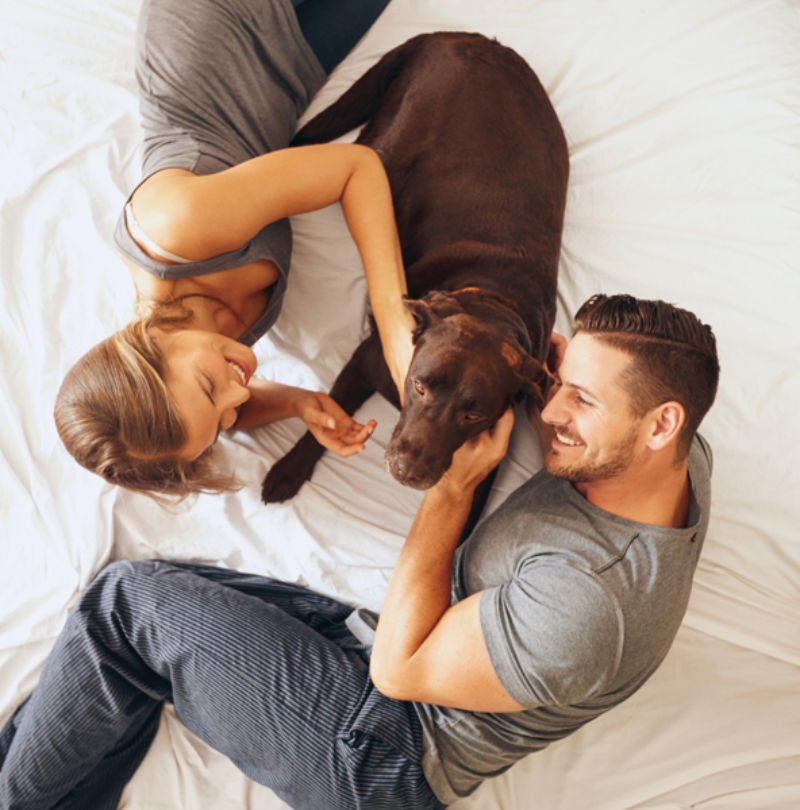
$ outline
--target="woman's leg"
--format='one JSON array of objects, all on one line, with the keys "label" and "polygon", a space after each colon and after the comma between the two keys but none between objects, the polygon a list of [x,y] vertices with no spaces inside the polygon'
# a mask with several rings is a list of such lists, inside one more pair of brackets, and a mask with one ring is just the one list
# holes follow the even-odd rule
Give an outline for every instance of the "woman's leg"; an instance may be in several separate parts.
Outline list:
[{"label": "woman's leg", "polygon": [[[271,787],[294,807],[356,808],[401,806],[412,793],[414,807],[435,806],[419,767],[420,735],[408,706],[376,696],[369,683],[367,664],[342,625],[348,607],[294,586],[218,569],[141,562],[113,564],[103,571],[87,591],[62,632],[33,695],[1,735],[8,750],[0,752],[0,805],[4,808],[114,808],[124,785],[150,745],[163,699],[172,700],[179,718],[190,730],[230,758],[249,776]],[[380,715],[390,730],[389,741],[372,737],[367,727]],[[365,720],[365,704],[377,706]]]},{"label": "woman's leg", "polygon": [[293,0],[297,17],[304,36],[327,73],[331,72],[334,68],[347,54],[369,28],[388,4],[389,0]]}]

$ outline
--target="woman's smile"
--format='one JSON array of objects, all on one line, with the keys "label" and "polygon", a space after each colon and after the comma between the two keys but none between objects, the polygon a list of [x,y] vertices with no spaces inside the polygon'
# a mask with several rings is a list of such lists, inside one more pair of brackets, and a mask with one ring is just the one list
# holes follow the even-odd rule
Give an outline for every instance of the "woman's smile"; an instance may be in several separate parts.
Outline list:
[{"label": "woman's smile", "polygon": [[251,375],[250,369],[239,360],[226,356],[225,359],[229,366],[237,372],[241,380],[241,384],[246,386]]},{"label": "woman's smile", "polygon": [[220,432],[232,428],[237,420],[240,406],[250,398],[250,391],[247,385],[257,364],[256,356],[249,347],[218,333],[194,329],[176,329],[172,330],[158,330],[154,335],[163,354],[165,380],[179,412],[186,434],[181,455],[191,460],[197,458],[216,441]]}]

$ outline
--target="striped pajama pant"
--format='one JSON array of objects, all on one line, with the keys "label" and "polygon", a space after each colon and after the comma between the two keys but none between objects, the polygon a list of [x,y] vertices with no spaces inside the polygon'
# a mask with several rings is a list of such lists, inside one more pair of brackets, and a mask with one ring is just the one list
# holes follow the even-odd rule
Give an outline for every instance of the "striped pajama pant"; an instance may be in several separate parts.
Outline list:
[{"label": "striped pajama pant", "polygon": [[96,577],[70,616],[47,661],[36,689],[0,733],[0,806],[3,810],[51,808],[113,809],[156,732],[163,701],[171,701],[185,727],[232,760],[247,776],[270,787],[292,807],[328,810],[443,808],[428,786],[421,769],[422,735],[413,705],[384,697],[371,685],[365,651],[343,623],[352,608],[292,584],[207,566],[138,561],[112,563]]}]

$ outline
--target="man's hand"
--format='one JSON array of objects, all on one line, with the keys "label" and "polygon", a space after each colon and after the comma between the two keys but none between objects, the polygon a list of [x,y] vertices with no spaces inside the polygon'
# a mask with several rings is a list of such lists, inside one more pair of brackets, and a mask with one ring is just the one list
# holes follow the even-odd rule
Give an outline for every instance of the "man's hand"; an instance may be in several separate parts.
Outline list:
[{"label": "man's hand", "polygon": [[315,439],[327,449],[332,451],[343,457],[349,457],[365,449],[365,443],[376,427],[376,420],[371,420],[364,426],[353,419],[329,396],[323,392],[302,391],[296,401],[296,412],[303,420]]},{"label": "man's hand", "polygon": [[[552,332],[548,352],[546,367],[554,379],[550,388],[547,399],[549,401],[560,387],[561,383],[559,370],[567,348],[568,340],[562,335],[556,332]],[[541,417],[541,409],[532,406],[529,412],[529,419],[538,437],[542,451],[546,456],[554,435],[554,430],[552,426],[545,423]]]},{"label": "man's hand", "polygon": [[514,412],[510,406],[493,427],[466,441],[454,454],[450,467],[434,488],[446,494],[471,497],[474,490],[505,456],[514,422]]},{"label": "man's hand", "polygon": [[548,356],[546,364],[547,368],[554,377],[558,378],[558,371],[565,354],[568,343],[567,339],[562,335],[552,331],[548,352]]}]

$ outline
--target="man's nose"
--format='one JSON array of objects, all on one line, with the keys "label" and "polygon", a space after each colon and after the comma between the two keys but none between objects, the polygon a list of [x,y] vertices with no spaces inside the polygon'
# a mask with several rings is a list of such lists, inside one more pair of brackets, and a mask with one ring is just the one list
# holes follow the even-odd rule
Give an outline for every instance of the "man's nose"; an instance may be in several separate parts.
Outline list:
[{"label": "man's nose", "polygon": [[549,401],[541,411],[541,418],[545,423],[553,425],[565,422],[561,406],[561,390],[557,389],[553,393]]}]

